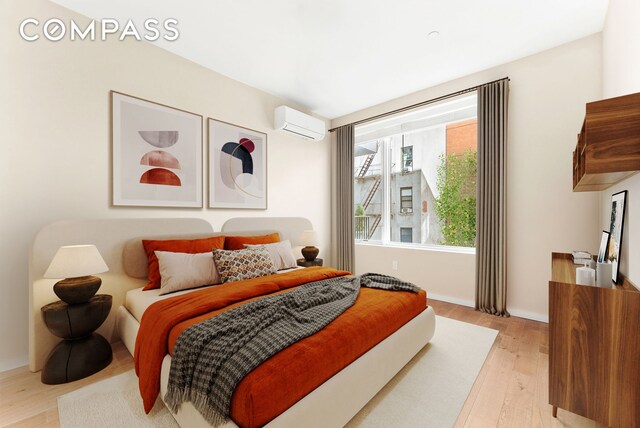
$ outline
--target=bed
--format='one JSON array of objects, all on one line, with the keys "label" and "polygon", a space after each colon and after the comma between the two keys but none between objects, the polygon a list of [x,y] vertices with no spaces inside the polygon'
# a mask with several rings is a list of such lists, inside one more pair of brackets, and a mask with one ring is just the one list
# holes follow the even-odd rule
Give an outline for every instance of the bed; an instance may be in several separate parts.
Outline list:
[{"label": "bed", "polygon": [[[370,349],[357,357],[342,369],[274,417],[270,417],[266,426],[273,427],[312,426],[343,426],[432,338],[435,327],[435,318],[432,308],[424,306],[418,313]],[[114,313],[114,338],[120,338],[133,355],[142,315],[154,302],[174,297],[155,294],[138,290],[144,283],[142,276],[145,269],[146,258],[140,254],[141,248],[135,244],[143,234],[122,242],[121,236],[115,251],[119,251],[122,271],[108,281],[113,287],[112,280],[121,283],[120,300],[121,304]],[[284,237],[293,236],[310,226],[309,221],[285,219],[265,219],[258,221],[258,231],[254,221],[251,225],[251,232],[238,226],[244,222],[232,222],[223,226],[222,234],[250,234],[278,230]],[[174,417],[182,427],[203,427],[210,426],[190,403],[184,403]],[[166,355],[161,361],[160,386],[160,398],[165,396],[172,356]],[[252,422],[242,421],[242,425],[260,426],[264,423],[259,419]],[[232,421],[228,421],[227,427],[238,426]],[[276,274],[284,276],[296,274],[290,272]],[[205,231],[196,230],[196,234],[209,234]],[[154,230],[148,236],[159,237]],[[180,292],[187,294],[203,290]],[[310,272],[317,268],[310,268]]]}]

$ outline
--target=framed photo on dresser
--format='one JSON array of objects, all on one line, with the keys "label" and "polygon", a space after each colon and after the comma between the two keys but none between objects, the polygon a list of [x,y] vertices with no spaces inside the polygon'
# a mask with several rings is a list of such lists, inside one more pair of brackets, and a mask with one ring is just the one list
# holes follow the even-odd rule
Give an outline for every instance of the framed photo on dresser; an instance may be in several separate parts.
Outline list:
[{"label": "framed photo on dresser", "polygon": [[607,257],[607,253],[610,237],[610,233],[607,231],[603,231],[602,233],[600,245],[597,260],[598,263],[603,263],[606,261]]},{"label": "framed photo on dresser", "polygon": [[610,221],[610,235],[607,258],[613,264],[612,269],[612,281],[617,285],[619,281],[619,265],[621,256],[625,208],[627,193],[628,192],[625,190],[612,195],[612,203]]}]

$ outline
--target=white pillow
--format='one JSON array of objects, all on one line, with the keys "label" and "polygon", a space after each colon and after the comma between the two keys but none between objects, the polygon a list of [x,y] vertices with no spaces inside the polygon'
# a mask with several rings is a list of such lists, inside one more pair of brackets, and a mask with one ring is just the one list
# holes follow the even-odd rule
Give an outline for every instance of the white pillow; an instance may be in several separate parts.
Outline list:
[{"label": "white pillow", "polygon": [[247,248],[263,247],[267,250],[276,270],[288,269],[297,266],[296,258],[293,254],[291,244],[289,240],[286,240],[275,243],[263,244],[243,244]]},{"label": "white pillow", "polygon": [[159,265],[159,271],[161,278],[160,295],[182,290],[199,287],[205,285],[217,284],[221,283],[220,277],[215,265],[212,253],[210,252],[193,254],[174,252],[160,251],[155,251]]}]

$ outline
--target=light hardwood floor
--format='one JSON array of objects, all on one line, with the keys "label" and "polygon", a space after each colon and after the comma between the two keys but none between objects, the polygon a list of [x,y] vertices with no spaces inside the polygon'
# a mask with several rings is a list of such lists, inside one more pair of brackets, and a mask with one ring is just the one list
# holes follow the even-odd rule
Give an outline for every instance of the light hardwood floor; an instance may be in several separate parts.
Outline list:
[{"label": "light hardwood floor", "polygon": [[462,409],[455,424],[455,428],[512,427],[582,427],[599,428],[603,425],[558,408],[558,418],[552,417],[552,407],[548,403],[548,324],[515,317],[502,318],[482,313],[467,307],[433,300],[429,300],[437,315],[443,316],[494,329],[500,331]]},{"label": "light hardwood floor", "polygon": [[[602,427],[597,423],[559,409],[557,419],[553,418],[548,400],[548,329],[546,324],[514,317],[501,318],[477,312],[470,308],[438,301],[430,300],[436,314],[498,330],[498,336],[455,424],[455,428],[470,427]],[[133,359],[122,344],[114,344],[114,359],[110,366],[98,373],[85,379],[67,384],[52,386],[41,384],[39,373],[32,373],[25,367],[0,373],[0,427],[58,427],[57,397],[86,385],[121,373],[133,368]]]}]

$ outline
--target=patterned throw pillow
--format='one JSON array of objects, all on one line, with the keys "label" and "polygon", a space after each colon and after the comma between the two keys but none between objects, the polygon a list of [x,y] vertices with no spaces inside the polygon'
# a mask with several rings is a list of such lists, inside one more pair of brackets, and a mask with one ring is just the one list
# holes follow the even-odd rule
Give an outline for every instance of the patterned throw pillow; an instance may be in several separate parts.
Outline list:
[{"label": "patterned throw pillow", "polygon": [[274,274],[276,270],[270,257],[268,251],[264,248],[249,248],[240,250],[223,250],[215,249],[212,251],[217,270],[223,283],[259,277]]}]

